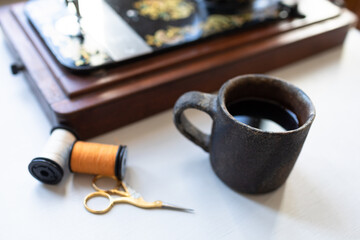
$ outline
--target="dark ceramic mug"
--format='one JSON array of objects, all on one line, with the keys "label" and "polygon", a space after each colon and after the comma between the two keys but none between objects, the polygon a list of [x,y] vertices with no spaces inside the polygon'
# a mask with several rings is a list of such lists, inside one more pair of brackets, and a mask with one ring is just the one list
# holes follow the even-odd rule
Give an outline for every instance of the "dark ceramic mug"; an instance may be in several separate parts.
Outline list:
[{"label": "dark ceramic mug", "polygon": [[[277,189],[285,182],[297,159],[315,116],[315,109],[310,99],[302,90],[287,82],[264,75],[246,75],[231,79],[224,84],[217,95],[195,92],[187,92],[179,98],[174,107],[174,122],[179,131],[186,137],[210,154],[210,159],[213,169],[220,179],[232,188],[238,191],[248,193],[264,193]],[[233,103],[246,103],[249,99],[263,103],[270,103],[270,108],[265,104],[265,114],[270,115],[282,108],[287,113],[292,114],[298,125],[288,128],[283,131],[271,131],[259,129],[256,125],[251,126],[237,120],[235,115],[229,110]],[[190,123],[183,113],[188,108],[198,109],[209,114],[213,121],[211,135],[205,134]],[[287,119],[279,113],[276,120],[286,125]],[[258,106],[253,104],[247,109],[256,113]],[[272,110],[271,106],[279,106],[279,109]]]}]

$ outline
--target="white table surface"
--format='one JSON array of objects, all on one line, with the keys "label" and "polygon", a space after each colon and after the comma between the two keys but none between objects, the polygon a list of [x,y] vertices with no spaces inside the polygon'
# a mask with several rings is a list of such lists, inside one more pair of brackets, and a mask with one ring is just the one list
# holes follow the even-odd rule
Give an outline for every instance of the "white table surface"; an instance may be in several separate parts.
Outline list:
[{"label": "white table surface", "polygon": [[[301,88],[312,98],[317,110],[316,118],[297,163],[286,184],[274,192],[256,196],[240,194],[231,190],[220,181],[212,171],[207,154],[182,136],[174,127],[170,110],[95,138],[90,141],[111,144],[126,144],[129,148],[126,181],[149,201],[160,200],[195,209],[194,214],[165,210],[144,210],[128,205],[117,205],[106,215],[93,215],[85,210],[82,203],[85,196],[92,191],[90,175],[66,173],[62,182],[55,186],[42,184],[30,175],[27,168],[32,158],[38,155],[49,137],[50,124],[22,75],[12,76],[8,68],[13,59],[4,43],[4,37],[0,33],[0,105],[1,113],[0,122],[1,169],[0,180],[0,239],[190,239],[343,239],[360,239],[360,31],[351,30],[344,45],[267,74],[288,80]],[[211,123],[207,115],[191,110],[188,115],[196,124],[209,131]]]}]

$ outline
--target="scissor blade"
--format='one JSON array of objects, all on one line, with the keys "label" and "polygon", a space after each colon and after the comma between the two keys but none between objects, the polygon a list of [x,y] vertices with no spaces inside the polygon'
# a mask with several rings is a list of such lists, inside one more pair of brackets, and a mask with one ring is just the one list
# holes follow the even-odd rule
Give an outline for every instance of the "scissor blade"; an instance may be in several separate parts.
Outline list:
[{"label": "scissor blade", "polygon": [[140,193],[137,192],[133,189],[125,182],[123,181],[124,186],[125,184],[125,189],[126,187],[129,194],[132,198],[137,199],[142,197]]},{"label": "scissor blade", "polygon": [[165,209],[175,210],[180,211],[191,213],[194,213],[194,210],[193,209],[185,208],[180,207],[172,204],[162,202],[162,206],[161,207]]}]

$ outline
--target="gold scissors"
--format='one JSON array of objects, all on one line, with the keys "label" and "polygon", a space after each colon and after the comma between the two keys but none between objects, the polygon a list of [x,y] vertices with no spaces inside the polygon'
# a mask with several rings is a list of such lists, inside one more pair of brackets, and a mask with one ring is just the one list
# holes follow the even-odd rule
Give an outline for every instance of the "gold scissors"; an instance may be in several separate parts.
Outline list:
[{"label": "gold scissors", "polygon": [[[142,198],[140,194],[136,192],[125,184],[125,183],[119,180],[114,176],[110,177],[106,176],[98,175],[92,179],[92,185],[96,192],[91,193],[86,196],[84,200],[84,205],[87,210],[92,213],[97,214],[101,214],[106,213],[117,203],[127,203],[133,205],[137,207],[148,209],[157,208],[161,208],[181,211],[188,212],[193,212],[193,209],[184,208],[169,204],[163,202],[158,200],[153,202],[147,202]],[[109,204],[104,209],[100,210],[95,210],[89,207],[88,204],[89,200],[97,197],[103,197],[109,199]],[[98,187],[96,183],[99,179],[104,178],[104,177],[111,178],[116,181],[116,185],[114,188],[106,190]],[[121,197],[115,198],[111,195],[116,195]],[[124,190],[119,190],[122,188]]]}]

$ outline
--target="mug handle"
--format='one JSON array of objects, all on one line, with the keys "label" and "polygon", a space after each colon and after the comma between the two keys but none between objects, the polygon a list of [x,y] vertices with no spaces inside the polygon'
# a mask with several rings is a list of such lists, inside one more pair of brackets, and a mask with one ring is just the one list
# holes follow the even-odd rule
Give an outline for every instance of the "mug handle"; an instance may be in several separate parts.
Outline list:
[{"label": "mug handle", "polygon": [[217,96],[212,94],[203,93],[195,91],[191,91],[184,94],[179,98],[175,104],[173,111],[174,121],[175,125],[180,132],[186,137],[194,143],[201,147],[207,152],[209,152],[210,135],[204,133],[197,128],[187,119],[183,113],[186,109],[191,108],[200,110],[206,113],[214,120],[216,112],[216,100]]}]

